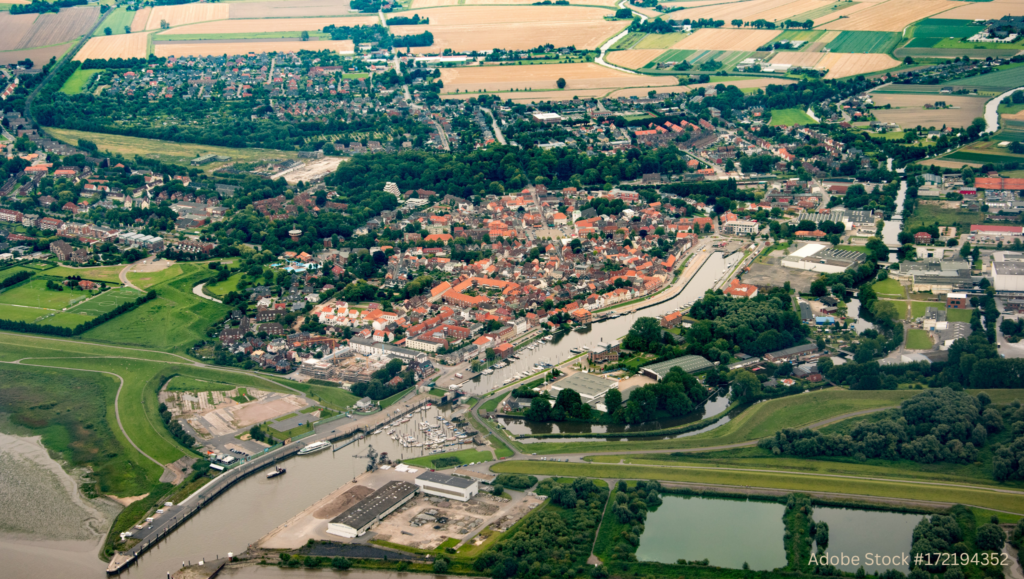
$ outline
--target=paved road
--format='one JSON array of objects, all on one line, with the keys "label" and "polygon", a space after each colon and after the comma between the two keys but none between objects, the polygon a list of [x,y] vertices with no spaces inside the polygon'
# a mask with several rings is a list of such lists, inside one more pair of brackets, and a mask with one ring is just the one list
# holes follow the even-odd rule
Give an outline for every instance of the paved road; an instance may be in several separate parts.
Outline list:
[{"label": "paved road", "polygon": [[128,273],[134,265],[134,263],[126,266],[119,272],[119,278],[120,282],[123,286],[142,291],[142,290],[130,282],[127,276]]},{"label": "paved road", "polygon": [[222,300],[207,295],[202,291],[206,284],[205,282],[193,287],[193,294],[201,298],[209,300],[218,303],[223,303]]}]

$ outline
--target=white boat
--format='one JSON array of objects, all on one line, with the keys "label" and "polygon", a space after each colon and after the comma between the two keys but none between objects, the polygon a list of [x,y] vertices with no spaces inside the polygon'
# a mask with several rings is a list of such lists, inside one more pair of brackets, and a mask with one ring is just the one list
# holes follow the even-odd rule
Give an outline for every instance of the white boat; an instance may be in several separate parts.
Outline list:
[{"label": "white boat", "polygon": [[494,373],[494,370],[490,368],[486,369],[481,373],[484,375],[490,375]]},{"label": "white boat", "polygon": [[306,446],[298,452],[298,455],[306,455],[314,453],[331,447],[331,443],[327,441],[319,441],[313,443]]},{"label": "white boat", "polygon": [[549,335],[543,338],[544,341],[551,341],[553,340],[553,336]]},{"label": "white boat", "polygon": [[383,431],[380,429],[377,430],[372,433],[372,434],[376,435],[381,433]]},{"label": "white boat", "polygon": [[273,470],[266,474],[268,479],[277,477],[286,474],[286,470],[278,466]]},{"label": "white boat", "polygon": [[503,383],[504,385],[508,385],[509,384],[515,380],[514,378],[507,378]]}]

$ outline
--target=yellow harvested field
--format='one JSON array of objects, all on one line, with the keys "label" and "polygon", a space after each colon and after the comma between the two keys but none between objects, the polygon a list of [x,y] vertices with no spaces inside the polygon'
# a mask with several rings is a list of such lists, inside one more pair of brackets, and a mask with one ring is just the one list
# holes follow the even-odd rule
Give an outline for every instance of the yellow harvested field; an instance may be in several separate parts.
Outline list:
[{"label": "yellow harvested field", "polygon": [[725,21],[727,26],[731,26],[731,20],[736,19],[751,21],[763,18],[772,21],[785,20],[801,13],[831,5],[832,3],[825,0],[749,0],[738,2],[709,4],[697,3],[697,7],[691,8],[695,3],[681,3],[672,5],[684,8],[684,16],[691,19],[708,18]]},{"label": "yellow harvested field", "polygon": [[161,21],[166,21],[171,27],[216,20],[226,20],[229,16],[229,5],[217,3],[195,3],[191,4],[152,7],[144,30],[155,30],[160,28]]},{"label": "yellow harvested field", "polygon": [[148,33],[133,33],[120,35],[92,37],[75,56],[76,60],[83,61],[90,58],[95,59],[130,58],[146,58],[148,46]]},{"label": "yellow harvested field", "polygon": [[[430,27],[441,26],[451,26],[473,24],[482,25],[506,23],[561,22],[571,25],[577,23],[603,20],[605,16],[611,15],[610,11],[604,8],[561,6],[530,6],[526,7],[508,6],[461,6],[456,8],[446,7],[436,9],[420,14],[421,17],[430,17]],[[629,23],[623,22],[623,26]]]},{"label": "yellow harvested field", "polygon": [[830,79],[865,74],[896,67],[901,63],[885,54],[860,54],[826,53],[818,63],[817,68],[829,69],[825,78]]},{"label": "yellow harvested field", "polygon": [[607,52],[606,59],[609,63],[631,69],[639,69],[665,52],[665,49],[634,49],[632,50]]},{"label": "yellow harvested field", "polygon": [[672,49],[705,50],[742,51],[755,51],[775,38],[781,32],[768,30],[714,29],[704,28],[698,30],[673,45]]},{"label": "yellow harvested field", "polygon": [[[683,86],[642,87],[617,89],[590,89],[555,91],[517,92],[508,92],[490,93],[504,101],[508,100],[525,103],[553,101],[558,102],[572,101],[576,97],[582,99],[608,97],[606,98],[641,96],[645,97],[651,89],[659,93],[685,93],[702,87],[711,88],[718,83],[708,83]],[[763,88],[769,85],[780,85],[791,84],[795,81],[785,79],[763,78],[753,78],[751,79],[727,83],[738,88]],[[475,93],[443,94],[442,99],[458,99],[463,100],[479,96]]]},{"label": "yellow harvested field", "polygon": [[512,89],[527,90],[556,89],[556,80],[563,77],[567,83],[564,92],[571,94],[573,90],[584,89],[639,87],[677,85],[675,77],[653,77],[622,72],[592,63],[575,63],[545,65],[469,67],[441,69],[441,77],[445,92],[503,91]]},{"label": "yellow harvested field", "polygon": [[888,0],[890,1],[875,4],[864,10],[857,12],[849,17],[830,22],[827,27],[833,30],[873,31],[881,31],[900,32],[907,26],[914,22],[951,9],[964,4],[947,0]]},{"label": "yellow harvested field", "polygon": [[389,28],[395,35],[417,34],[429,29],[435,39],[433,45],[426,47],[413,47],[412,52],[417,54],[440,53],[448,48],[456,52],[469,51],[489,51],[495,48],[510,50],[525,50],[549,43],[559,47],[574,45],[577,49],[594,49],[629,25],[629,21],[602,21],[585,22],[536,22],[489,24],[468,24],[452,26],[401,26]]},{"label": "yellow harvested field", "polygon": [[412,0],[411,9],[429,8],[447,6],[455,6],[459,4],[459,0]]},{"label": "yellow harvested field", "polygon": [[856,13],[869,8],[874,4],[864,2],[860,2],[853,5],[817,18],[813,19],[816,27],[821,28],[826,24],[842,18],[847,18]]},{"label": "yellow harvested field", "polygon": [[993,0],[992,2],[960,4],[958,3],[956,8],[933,17],[935,18],[950,19],[964,19],[968,20],[979,19],[998,19],[1007,15],[1024,16],[1024,3],[1019,0]]},{"label": "yellow harvested field", "polygon": [[327,40],[293,41],[250,41],[232,42],[177,42],[154,45],[154,54],[159,57],[178,56],[197,56],[242,55],[250,53],[277,52],[297,52],[301,50],[317,51],[324,50],[331,50],[351,53],[354,49],[353,41],[349,40],[331,41]]},{"label": "yellow harvested field", "polygon": [[774,64],[786,64],[806,68],[812,68],[823,58],[823,53],[817,52],[779,52],[769,61]]},{"label": "yellow harvested field", "polygon": [[[465,0],[464,5],[531,5],[538,0]],[[617,0],[568,0],[572,4],[594,6],[605,6],[612,7],[617,4]],[[421,0],[413,0],[414,6],[418,7]],[[426,1],[436,1],[445,2],[449,0],[423,0]]]},{"label": "yellow harvested field", "polygon": [[145,31],[152,8],[148,7],[140,9],[136,12],[131,25],[131,32],[140,32]]},{"label": "yellow harvested field", "polygon": [[376,16],[364,16],[362,17],[333,17],[235,20],[208,22],[188,25],[161,32],[157,38],[162,34],[173,35],[188,34],[247,33],[300,31],[318,31],[329,25],[345,26],[371,25],[380,23]]}]

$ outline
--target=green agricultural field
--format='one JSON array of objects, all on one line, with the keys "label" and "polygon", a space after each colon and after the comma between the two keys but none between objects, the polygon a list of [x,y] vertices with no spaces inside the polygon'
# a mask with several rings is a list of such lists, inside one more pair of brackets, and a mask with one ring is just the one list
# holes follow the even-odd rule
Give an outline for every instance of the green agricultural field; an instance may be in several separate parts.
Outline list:
[{"label": "green agricultural field", "polygon": [[844,31],[836,38],[825,46],[832,52],[853,53],[890,53],[900,40],[900,33],[886,32]]},{"label": "green agricultural field", "polygon": [[474,462],[480,462],[493,461],[495,456],[489,451],[478,451],[470,449],[429,455],[423,457],[403,460],[405,464],[427,468],[434,468],[433,461],[441,458],[450,457],[456,457],[460,460],[460,464],[468,464]]},{"label": "green agricultural field", "polygon": [[669,50],[653,60],[650,64],[654,63],[673,62],[680,62],[689,58],[697,52],[693,50]]},{"label": "green agricultural field", "polygon": [[908,231],[921,226],[929,226],[937,222],[940,226],[951,226],[956,225],[958,229],[958,234],[966,233],[972,224],[979,224],[983,222],[985,216],[979,212],[973,212],[957,209],[947,209],[934,204],[919,203],[910,219],[906,223],[905,227]]},{"label": "green agricultural field", "polygon": [[158,298],[143,305],[83,334],[84,340],[183,353],[196,342],[205,338],[207,328],[231,309],[227,306],[195,296],[191,291],[194,286],[213,277],[216,273],[201,264],[182,263],[173,266],[182,270],[182,276],[151,286],[157,292]]},{"label": "green agricultural field", "polygon": [[225,281],[208,284],[202,288],[209,294],[218,297],[222,297],[233,291],[237,291],[239,282],[243,275],[242,271],[231,276]]},{"label": "green agricultural field", "polygon": [[812,118],[803,110],[796,108],[790,108],[771,111],[771,117],[770,126],[791,126],[816,124],[816,121]]},{"label": "green agricultural field", "polygon": [[918,329],[912,329],[908,331],[906,341],[906,346],[908,349],[921,350],[930,350],[934,345],[927,331]]},{"label": "green agricultural field", "polygon": [[627,50],[635,47],[634,45],[644,38],[647,34],[639,32],[631,32],[614,44],[611,48],[611,50]]},{"label": "green agricultural field", "polygon": [[908,30],[908,37],[915,38],[920,38],[924,37],[937,39],[946,38],[960,38],[969,37],[985,29],[985,26],[974,25],[972,21],[968,20],[936,19],[929,18],[918,22]]},{"label": "green agricultural field", "polygon": [[987,163],[998,164],[1024,161],[1024,156],[1008,154],[993,154],[976,152],[964,149],[942,157],[944,159],[959,161],[978,163]]},{"label": "green agricultural field", "polygon": [[81,268],[62,266],[51,268],[46,270],[46,275],[52,277],[65,278],[71,276],[78,276],[83,279],[110,284],[120,284],[119,276],[119,272],[124,269],[125,265],[116,265],[112,266],[86,267]]},{"label": "green agricultural field", "polygon": [[1024,495],[1008,495],[995,488],[950,486],[922,481],[909,482],[844,479],[804,473],[726,471],[697,467],[683,468],[667,468],[662,466],[562,463],[535,461],[506,461],[491,466],[494,472],[505,473],[617,479],[648,479],[741,487],[775,488],[796,491],[840,492],[848,494],[967,504],[1024,514]]},{"label": "green agricultural field", "polygon": [[61,88],[60,92],[71,95],[78,94],[82,92],[90,80],[96,75],[104,71],[101,69],[89,69],[87,70],[79,69],[72,74]]},{"label": "green agricultural field", "polygon": [[189,161],[201,154],[214,153],[231,157],[231,161],[210,163],[201,167],[208,173],[234,162],[248,163],[269,159],[298,159],[298,152],[251,148],[232,148],[182,143],[55,128],[47,128],[47,133],[57,139],[76,146],[79,139],[86,139],[96,143],[100,150],[120,154],[128,158],[133,158],[137,155],[173,164],[188,165]]},{"label": "green agricultural field", "polygon": [[955,84],[959,87],[983,89],[990,89],[996,91],[1004,91],[1019,87],[1024,85],[1024,66],[1016,65],[998,67],[998,71],[993,73],[957,80]]},{"label": "green agricultural field", "polygon": [[62,291],[50,290],[46,288],[47,280],[35,278],[24,283],[8,289],[0,293],[0,303],[26,306],[59,310],[93,295],[92,292],[64,287]]},{"label": "green agricultural field", "polygon": [[133,496],[146,493],[164,470],[142,456],[125,440],[116,426],[113,407],[118,384],[115,378],[99,374],[52,369],[34,368],[2,364],[0,368],[0,409],[19,430],[18,434],[41,435],[44,447],[74,468],[88,467],[92,471],[95,484],[86,483],[84,488],[91,494],[111,494],[119,496]]},{"label": "green agricultural field", "polygon": [[745,442],[773,435],[777,431],[784,428],[798,428],[848,413],[862,410],[894,407],[904,400],[914,395],[914,391],[849,391],[838,388],[828,389],[767,401],[748,408],[728,423],[712,431],[685,438],[658,440],[640,438],[628,441],[605,441],[583,438],[576,442],[541,443],[519,444],[524,452],[543,454],[574,453],[690,448],[695,448]]},{"label": "green agricultural field", "polygon": [[125,303],[133,302],[145,294],[137,290],[125,287],[127,288],[110,289],[91,300],[74,306],[68,309],[68,313],[83,314],[94,317],[113,311],[116,308]]},{"label": "green agricultural field", "polygon": [[117,7],[112,13],[107,15],[105,19],[95,31],[92,36],[106,36],[104,29],[108,27],[111,28],[112,35],[125,34],[125,26],[130,27],[136,14],[136,11],[129,11],[124,7]]},{"label": "green agricultural field", "polygon": [[[809,43],[813,42],[822,36],[826,32],[823,30],[785,30],[772,40],[773,42],[785,40],[801,40]],[[844,4],[845,8],[853,4]],[[806,21],[806,18],[801,19]]]}]

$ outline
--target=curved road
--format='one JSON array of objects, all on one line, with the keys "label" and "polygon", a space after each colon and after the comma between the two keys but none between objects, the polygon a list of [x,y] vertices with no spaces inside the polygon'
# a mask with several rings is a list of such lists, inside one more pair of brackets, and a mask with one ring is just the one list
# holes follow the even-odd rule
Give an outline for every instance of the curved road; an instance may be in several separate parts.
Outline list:
[{"label": "curved road", "polygon": [[203,292],[206,282],[193,286],[193,294],[203,299],[209,300],[218,303],[223,303],[222,300],[207,295]]},{"label": "curved road", "polygon": [[134,263],[126,266],[119,272],[119,279],[122,285],[139,291],[143,291],[142,290],[130,282],[127,276],[128,273],[135,264]]}]

